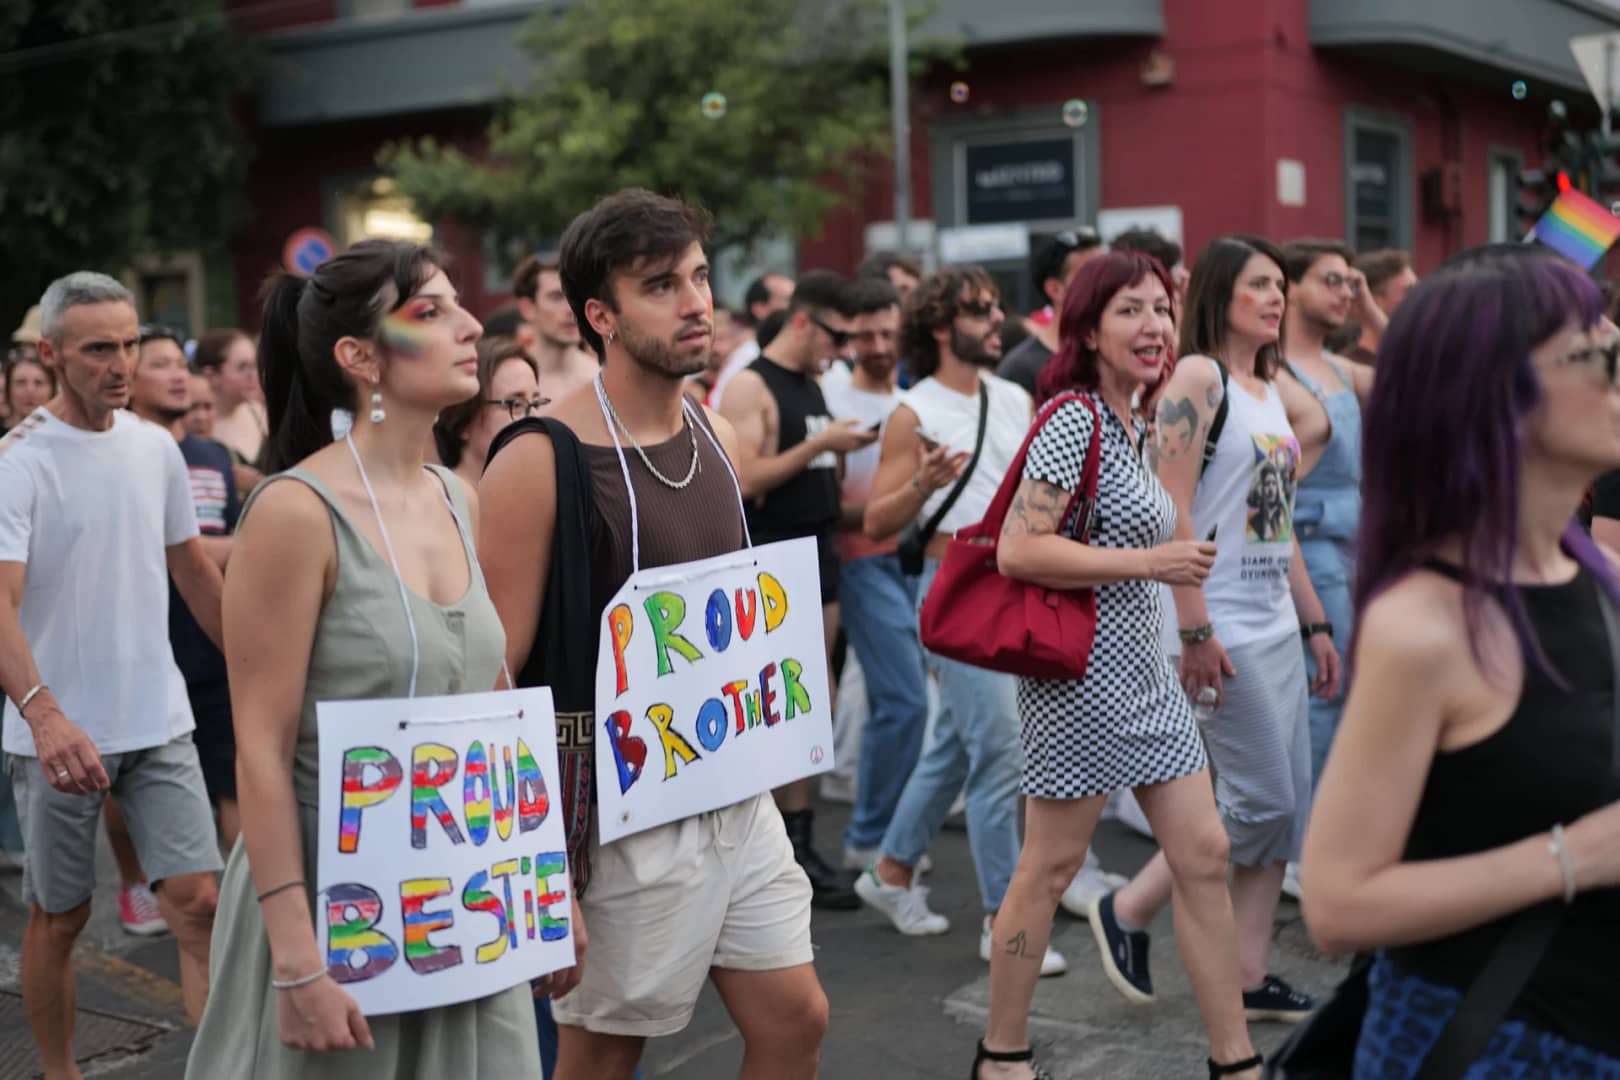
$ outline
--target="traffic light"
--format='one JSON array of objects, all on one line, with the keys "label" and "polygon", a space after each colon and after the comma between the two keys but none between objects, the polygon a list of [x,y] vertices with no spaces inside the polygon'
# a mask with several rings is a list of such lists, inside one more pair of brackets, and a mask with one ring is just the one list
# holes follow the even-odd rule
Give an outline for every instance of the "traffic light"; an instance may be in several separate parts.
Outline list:
[{"label": "traffic light", "polygon": [[1603,205],[1608,205],[1620,198],[1620,134],[1599,132],[1589,132],[1587,139],[1589,194]]}]

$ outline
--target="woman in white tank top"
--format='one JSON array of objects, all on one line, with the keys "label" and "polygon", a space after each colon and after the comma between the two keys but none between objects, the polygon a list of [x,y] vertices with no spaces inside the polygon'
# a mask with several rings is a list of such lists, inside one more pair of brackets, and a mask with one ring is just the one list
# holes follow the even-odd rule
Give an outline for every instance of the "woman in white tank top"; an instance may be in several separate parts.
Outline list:
[{"label": "woman in white tank top", "polygon": [[[1205,584],[1172,589],[1177,634],[1168,647],[1179,654],[1181,683],[1196,704],[1216,779],[1216,798],[1229,837],[1233,866],[1232,893],[1248,1020],[1298,1022],[1314,1002],[1269,972],[1270,932],[1287,861],[1298,859],[1310,800],[1308,681],[1296,634],[1306,633],[1319,675],[1311,690],[1330,696],[1337,687],[1339,664],[1321,606],[1297,551],[1292,518],[1299,449],[1273,378],[1278,364],[1287,282],[1277,248],[1260,238],[1232,236],[1211,242],[1193,269],[1181,335],[1181,358],[1157,405],[1156,470],[1178,508],[1176,538],[1215,540],[1218,560]],[[1171,877],[1161,854],[1115,897],[1110,917],[1097,930],[1110,976],[1139,985],[1148,979],[1146,927],[1171,898]]]}]

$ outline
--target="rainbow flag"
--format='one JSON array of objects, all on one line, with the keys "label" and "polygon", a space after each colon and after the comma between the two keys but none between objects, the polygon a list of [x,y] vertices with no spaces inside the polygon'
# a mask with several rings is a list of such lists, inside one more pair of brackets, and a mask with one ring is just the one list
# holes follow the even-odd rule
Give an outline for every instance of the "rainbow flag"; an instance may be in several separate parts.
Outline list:
[{"label": "rainbow flag", "polygon": [[1570,190],[1560,194],[1531,231],[1534,238],[1590,270],[1599,261],[1620,236],[1620,219],[1604,207],[1578,191]]}]

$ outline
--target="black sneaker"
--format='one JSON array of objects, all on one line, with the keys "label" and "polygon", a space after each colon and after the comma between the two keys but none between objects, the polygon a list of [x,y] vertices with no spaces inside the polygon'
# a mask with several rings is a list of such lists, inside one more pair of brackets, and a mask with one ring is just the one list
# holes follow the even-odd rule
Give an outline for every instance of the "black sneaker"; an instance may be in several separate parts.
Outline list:
[{"label": "black sneaker", "polygon": [[1110,892],[1094,899],[1089,912],[1089,923],[1099,948],[1105,973],[1116,989],[1132,1004],[1147,1005],[1155,1001],[1149,967],[1150,934],[1146,931],[1126,931],[1120,927],[1114,912],[1114,893]]},{"label": "black sneaker", "polygon": [[1243,997],[1246,1019],[1251,1022],[1275,1022],[1296,1024],[1303,1020],[1313,1011],[1317,1004],[1314,998],[1295,989],[1277,976],[1268,975],[1259,988],[1243,992]]},{"label": "black sneaker", "polygon": [[861,908],[861,900],[852,887],[857,874],[834,869],[821,858],[812,845],[813,825],[813,811],[807,810],[783,813],[784,824],[791,843],[795,860],[805,872],[812,886],[812,903],[814,907],[831,910],[855,910]]}]

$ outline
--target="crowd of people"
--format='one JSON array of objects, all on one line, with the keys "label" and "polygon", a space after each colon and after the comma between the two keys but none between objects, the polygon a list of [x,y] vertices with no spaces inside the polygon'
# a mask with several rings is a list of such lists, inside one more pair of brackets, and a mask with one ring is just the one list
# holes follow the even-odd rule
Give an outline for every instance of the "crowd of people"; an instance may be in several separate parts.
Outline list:
[{"label": "crowd of people", "polygon": [[[1260,1077],[1251,1024],[1302,1022],[1320,1003],[1272,970],[1273,923],[1286,891],[1325,950],[1364,952],[1368,1006],[1353,1054],[1356,1077],[1414,1078],[1499,946],[1543,925],[1540,956],[1466,1064],[1469,1076],[1619,1077],[1620,765],[1613,603],[1620,602],[1620,338],[1598,286],[1562,257],[1528,245],[1464,252],[1421,283],[1403,252],[1356,253],[1339,241],[1223,235],[1186,266],[1176,242],[1147,230],[1058,232],[1030,260],[1040,310],[1012,317],[985,269],[879,254],[850,275],[765,273],[729,312],[711,294],[707,213],[675,198],[630,189],[605,197],[515,273],[512,305],[481,322],[463,305],[440,254],[403,241],[362,241],[305,276],[272,277],[257,334],[144,326],[125,287],[90,270],[52,282],[7,353],[0,463],[0,682],[6,694],[0,845],[30,908],[20,970],[25,1005],[47,1080],[75,1078],[73,946],[88,919],[100,823],[114,847],[125,928],[175,935],[197,1078],[484,1075],[630,1079],[649,1039],[682,1030],[710,982],[743,1037],[745,1078],[814,1077],[830,1013],[812,958],[811,909],[875,911],[908,937],[950,929],[928,903],[929,849],[956,805],[965,813],[990,989],[989,1020],[971,1060],[975,1080],[1039,1080],[1028,1017],[1037,982],[1071,966],[1050,943],[1058,907],[1089,921],[1101,971],[1128,1002],[1153,1005],[1150,927],[1167,905],[1206,1031],[1210,1077]],[[368,1017],[328,970],[316,929],[317,702],[444,694],[543,685],[554,695],[577,956],[572,968],[456,1006]],[[604,607],[632,573],[803,537],[816,545],[824,645],[840,699],[836,774],[821,787],[853,804],[841,839],[818,838],[809,779],[603,845],[593,824],[596,639]],[[955,534],[990,515],[1004,486],[1013,491],[994,554],[1001,575],[1036,588],[1095,596],[1095,635],[1082,678],[1027,677],[973,665],[929,649],[917,619]],[[1105,871],[1089,844],[1105,813],[1136,823],[1161,849],[1132,879]]]}]

